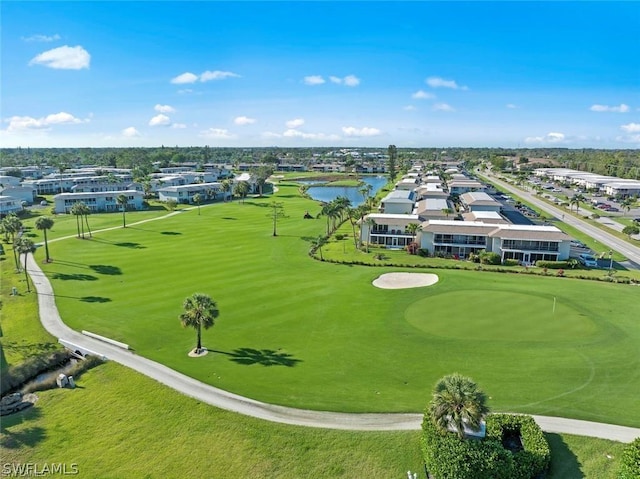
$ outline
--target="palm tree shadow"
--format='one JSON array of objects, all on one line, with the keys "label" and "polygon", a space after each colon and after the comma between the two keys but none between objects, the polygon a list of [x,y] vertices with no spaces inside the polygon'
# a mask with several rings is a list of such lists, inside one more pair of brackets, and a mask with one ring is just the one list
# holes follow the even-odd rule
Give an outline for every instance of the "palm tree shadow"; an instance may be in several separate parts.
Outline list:
[{"label": "palm tree shadow", "polygon": [[586,477],[580,467],[582,466],[575,455],[564,441],[561,435],[553,433],[544,433],[551,450],[551,462],[549,474],[555,477],[561,477],[564,479],[581,479]]},{"label": "palm tree shadow", "polygon": [[264,366],[280,366],[293,367],[303,360],[294,358],[291,354],[279,350],[263,349],[260,350],[251,348],[240,348],[231,352],[219,351],[213,351],[230,356],[230,360],[242,365],[247,365],[260,364]]},{"label": "palm tree shadow", "polygon": [[45,429],[39,426],[29,427],[19,431],[11,431],[12,427],[30,420],[36,420],[40,418],[41,414],[38,408],[33,406],[25,410],[8,416],[3,417],[0,439],[0,447],[8,449],[18,449],[25,446],[34,447],[46,438],[47,434]]}]

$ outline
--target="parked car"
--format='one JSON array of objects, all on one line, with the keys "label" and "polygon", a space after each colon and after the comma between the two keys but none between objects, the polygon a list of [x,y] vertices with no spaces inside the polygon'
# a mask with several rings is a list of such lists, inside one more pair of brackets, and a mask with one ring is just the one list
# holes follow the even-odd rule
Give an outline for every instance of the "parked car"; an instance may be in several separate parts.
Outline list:
[{"label": "parked car", "polygon": [[581,248],[581,249],[585,249],[588,247],[583,243],[581,242],[576,240],[572,240],[570,243],[572,247]]},{"label": "parked car", "polygon": [[578,261],[583,265],[587,267],[593,267],[597,268],[598,267],[598,263],[596,257],[590,254],[584,253],[583,253],[578,256]]},{"label": "parked car", "polygon": [[620,211],[619,208],[611,206],[607,208],[607,211],[614,212],[618,212]]}]

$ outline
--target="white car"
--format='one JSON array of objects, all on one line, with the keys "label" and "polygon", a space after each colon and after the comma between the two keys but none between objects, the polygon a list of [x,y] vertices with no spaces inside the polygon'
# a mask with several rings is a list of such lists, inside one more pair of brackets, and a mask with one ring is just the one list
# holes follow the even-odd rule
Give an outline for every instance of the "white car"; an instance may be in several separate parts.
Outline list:
[{"label": "white car", "polygon": [[587,267],[593,267],[597,268],[598,267],[598,263],[596,257],[590,254],[585,253],[578,255],[578,261],[583,265]]}]

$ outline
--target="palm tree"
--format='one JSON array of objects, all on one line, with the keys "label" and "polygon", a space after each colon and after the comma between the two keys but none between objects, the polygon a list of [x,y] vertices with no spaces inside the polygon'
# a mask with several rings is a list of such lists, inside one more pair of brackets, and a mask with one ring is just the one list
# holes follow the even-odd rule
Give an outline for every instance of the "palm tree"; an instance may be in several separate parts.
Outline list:
[{"label": "palm tree", "polygon": [[84,227],[82,223],[81,217],[83,213],[82,202],[77,202],[72,205],[70,212],[71,214],[75,215],[76,219],[77,233],[77,237],[80,238],[81,236],[81,224],[82,226],[82,238],[84,238]]},{"label": "palm tree", "polygon": [[364,224],[366,224],[368,228],[367,243],[366,251],[368,254],[369,250],[369,246],[371,241],[371,234],[372,230],[376,225],[375,219],[369,216],[365,219],[364,220]]},{"label": "palm tree", "polygon": [[621,206],[623,210],[623,216],[626,216],[626,212],[627,213],[632,209],[635,204],[635,200],[631,197],[627,197],[622,201]]},{"label": "palm tree", "polygon": [[444,208],[440,211],[446,216],[447,220],[450,214],[451,215],[453,212],[454,211],[450,208]]},{"label": "palm tree", "polygon": [[222,183],[223,197],[223,201],[226,202],[227,200],[228,193],[232,191],[232,185],[230,181],[225,179]]},{"label": "palm tree", "polygon": [[311,242],[312,248],[318,251],[320,255],[320,260],[323,261],[323,257],[322,248],[327,242],[327,240],[325,236],[319,235],[319,236],[311,240]]},{"label": "palm tree", "polygon": [[126,195],[122,194],[121,194],[116,197],[116,202],[120,207],[122,212],[123,218],[123,228],[126,228],[126,216],[125,218],[127,203],[128,205],[128,199]]},{"label": "palm tree", "polygon": [[88,206],[82,202],[80,202],[82,215],[84,216],[85,221],[89,235],[90,239],[92,237],[92,233],[88,222],[88,215],[92,214],[91,213],[91,210],[89,206]]},{"label": "palm tree", "polygon": [[15,250],[16,246],[19,253],[24,255],[24,267],[25,279],[27,286],[27,292],[30,292],[30,284],[27,271],[27,262],[28,254],[35,252],[35,244],[30,239],[26,238],[21,238],[17,241],[17,245],[13,245]]},{"label": "palm tree", "polygon": [[570,198],[570,206],[575,205],[576,205],[576,213],[580,212],[579,211],[579,204],[585,201],[585,197],[581,194],[577,194]]},{"label": "palm tree", "polygon": [[198,208],[198,215],[200,215],[200,205],[202,201],[202,196],[200,193],[196,193],[193,197],[193,202],[197,204]]},{"label": "palm tree", "polygon": [[183,327],[191,327],[197,330],[197,345],[194,352],[197,354],[202,352],[201,333],[201,328],[208,329],[215,325],[215,320],[219,315],[219,311],[216,302],[208,295],[201,293],[195,293],[191,296],[186,298],[183,304],[184,312],[180,314],[180,320]]},{"label": "palm tree", "polygon": [[2,220],[2,224],[5,234],[9,234],[11,237],[12,246],[14,257],[14,261],[16,266],[16,270],[19,270],[19,262],[16,247],[16,238],[19,234],[22,229],[22,223],[18,217],[15,214],[11,213]]},{"label": "palm tree", "polygon": [[36,219],[35,225],[36,229],[43,231],[44,236],[45,250],[46,257],[45,262],[50,263],[50,258],[48,246],[47,230],[51,229],[54,223],[54,219],[47,217],[43,216]]},{"label": "palm tree", "polygon": [[367,198],[369,197],[371,192],[373,188],[371,184],[365,183],[363,183],[359,189],[359,192],[362,194],[363,198],[363,202],[366,202]]},{"label": "palm tree", "polygon": [[245,181],[240,181],[235,185],[234,189],[234,193],[241,198],[242,198],[244,204],[244,199],[248,193],[249,189],[249,184]]},{"label": "palm tree", "polygon": [[433,422],[440,430],[447,431],[452,426],[460,439],[465,439],[464,426],[478,431],[483,417],[490,411],[486,404],[487,398],[484,392],[480,390],[474,381],[457,373],[442,377],[437,383],[433,391],[433,396],[428,408],[429,413]]},{"label": "palm tree", "polygon": [[417,223],[411,223],[407,225],[406,229],[413,237],[413,242],[416,242],[416,234],[420,227],[421,226]]}]

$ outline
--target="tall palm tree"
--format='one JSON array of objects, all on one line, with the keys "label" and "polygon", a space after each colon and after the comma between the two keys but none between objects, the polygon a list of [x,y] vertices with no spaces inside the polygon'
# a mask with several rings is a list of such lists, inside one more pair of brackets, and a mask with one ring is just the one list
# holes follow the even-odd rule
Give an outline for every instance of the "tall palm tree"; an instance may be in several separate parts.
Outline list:
[{"label": "tall palm tree", "polygon": [[197,345],[194,353],[199,353],[202,351],[201,328],[208,329],[215,325],[215,320],[219,315],[219,311],[216,302],[208,295],[201,293],[195,293],[191,296],[186,298],[183,304],[184,311],[180,315],[180,320],[183,327],[191,327],[197,330]]},{"label": "tall palm tree", "polygon": [[622,201],[621,205],[623,212],[623,216],[626,216],[626,212],[627,213],[632,209],[635,204],[635,200],[631,197],[627,197]]},{"label": "tall palm tree", "polygon": [[580,212],[579,211],[579,204],[585,202],[585,197],[581,194],[576,194],[571,198],[570,199],[570,205],[575,205],[576,207],[576,213]]},{"label": "tall palm tree", "polygon": [[27,264],[28,254],[35,252],[35,244],[30,239],[26,238],[21,238],[17,241],[17,245],[13,245],[15,250],[16,246],[19,253],[24,255],[24,267],[25,279],[27,286],[27,292],[30,292],[30,284],[27,271]]},{"label": "tall palm tree", "polygon": [[84,203],[82,202],[80,203],[81,207],[82,216],[84,216],[85,223],[88,231],[89,235],[90,239],[92,237],[92,233],[88,222],[88,217],[91,213],[91,208]]},{"label": "tall palm tree", "polygon": [[223,197],[223,201],[226,202],[227,200],[228,192],[229,194],[232,190],[232,185],[230,181],[228,180],[223,180],[222,185]]},{"label": "tall palm tree", "polygon": [[9,234],[11,238],[14,260],[16,266],[16,270],[19,270],[19,261],[16,248],[17,238],[19,234],[22,229],[22,223],[18,217],[12,213],[3,218],[2,223],[3,229],[5,234]]},{"label": "tall palm tree", "polygon": [[196,203],[198,207],[198,215],[200,215],[200,207],[202,200],[202,196],[200,193],[196,193],[193,197],[194,204],[195,203]]},{"label": "tall palm tree", "polygon": [[48,246],[47,230],[51,229],[54,225],[54,221],[51,217],[42,216],[36,219],[35,225],[36,229],[43,231],[44,236],[45,250],[46,257],[45,262],[50,263],[50,258]]},{"label": "tall palm tree", "polygon": [[371,192],[373,188],[371,184],[365,183],[364,183],[360,186],[359,191],[363,197],[363,202],[366,202],[367,198],[369,197]]},{"label": "tall palm tree", "polygon": [[443,377],[437,383],[433,391],[433,396],[428,408],[429,413],[433,422],[440,430],[446,431],[452,426],[460,439],[465,439],[464,426],[478,431],[483,417],[490,411],[486,404],[487,397],[470,378],[455,373]]},{"label": "tall palm tree", "polygon": [[366,217],[364,220],[364,224],[366,224],[368,228],[366,253],[370,252],[369,251],[369,246],[371,242],[371,234],[372,230],[376,225],[375,219],[371,217]]},{"label": "tall palm tree", "polygon": [[320,260],[323,261],[323,257],[322,248],[327,242],[327,240],[325,236],[320,235],[315,238],[311,240],[311,242],[312,248],[318,251],[320,255]]},{"label": "tall palm tree", "polygon": [[[84,227],[82,223],[81,217],[83,213],[82,202],[77,202],[72,205],[70,212],[71,214],[75,215],[76,219],[77,233],[77,237],[80,238],[80,237],[84,238]],[[81,225],[82,227],[82,237],[81,234]]]},{"label": "tall palm tree", "polygon": [[245,181],[240,181],[235,185],[234,189],[234,193],[241,198],[244,204],[244,199],[248,193],[249,191],[249,186],[247,182]]},{"label": "tall palm tree", "polygon": [[128,199],[126,195],[122,194],[121,194],[116,197],[116,202],[120,207],[122,212],[123,218],[123,228],[126,228],[126,210],[128,202]]}]

